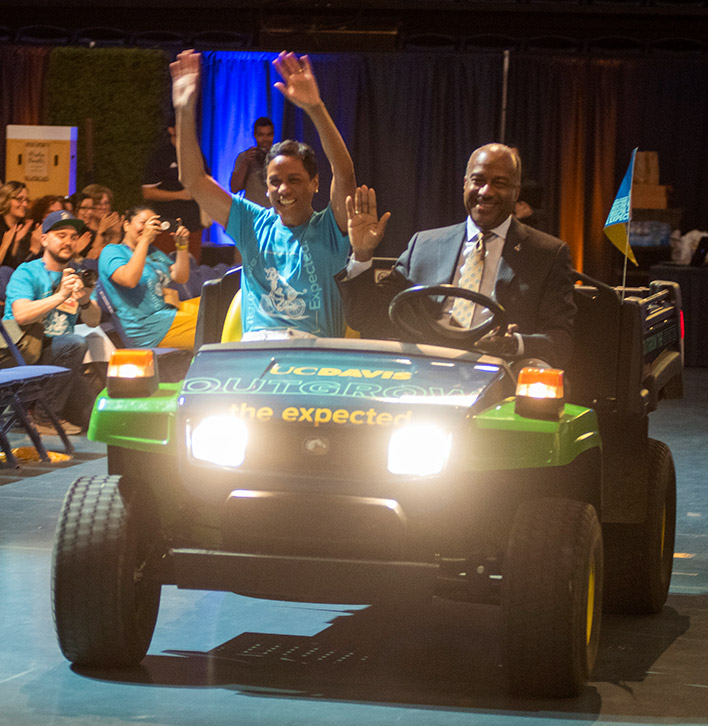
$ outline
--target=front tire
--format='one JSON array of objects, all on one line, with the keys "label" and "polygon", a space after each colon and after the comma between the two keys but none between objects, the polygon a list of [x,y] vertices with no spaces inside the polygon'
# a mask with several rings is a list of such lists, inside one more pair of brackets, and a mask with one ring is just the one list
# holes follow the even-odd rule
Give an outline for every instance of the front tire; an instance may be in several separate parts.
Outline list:
[{"label": "front tire", "polygon": [[147,494],[118,476],[79,477],[70,487],[65,498],[57,528],[52,567],[52,591],[54,620],[60,648],[67,659],[77,665],[105,667],[127,667],[139,663],[147,652],[153,633],[159,607],[161,583],[150,577],[150,562],[159,555],[159,522]]},{"label": "front tire", "polygon": [[676,522],[676,482],[674,465],[670,449],[662,442],[652,439],[648,439],[648,453],[647,512],[644,522],[637,524],[604,524],[603,531],[605,541],[606,563],[605,611],[628,614],[649,614],[659,612],[665,604],[668,594],[673,564]]},{"label": "front tire", "polygon": [[557,498],[523,502],[516,511],[502,572],[502,601],[505,665],[511,690],[519,694],[540,697],[567,697],[579,695],[589,679],[597,654],[600,634],[603,570],[602,533],[594,507],[584,502]]}]

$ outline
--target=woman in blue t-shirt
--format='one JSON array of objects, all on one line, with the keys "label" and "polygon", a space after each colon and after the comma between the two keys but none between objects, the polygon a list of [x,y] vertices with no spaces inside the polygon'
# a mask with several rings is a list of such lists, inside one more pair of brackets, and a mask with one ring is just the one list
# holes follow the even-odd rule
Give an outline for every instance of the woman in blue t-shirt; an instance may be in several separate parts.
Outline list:
[{"label": "woman in blue t-shirt", "polygon": [[160,218],[149,205],[139,205],[127,211],[123,225],[123,238],[121,244],[108,244],[99,257],[99,277],[114,307],[121,324],[135,344],[142,347],[173,347],[193,349],[199,298],[179,302],[177,291],[168,287],[171,281],[182,285],[189,280],[188,230],[180,224],[174,233],[176,256],[174,261],[163,252],[151,245],[155,238],[162,230]]}]

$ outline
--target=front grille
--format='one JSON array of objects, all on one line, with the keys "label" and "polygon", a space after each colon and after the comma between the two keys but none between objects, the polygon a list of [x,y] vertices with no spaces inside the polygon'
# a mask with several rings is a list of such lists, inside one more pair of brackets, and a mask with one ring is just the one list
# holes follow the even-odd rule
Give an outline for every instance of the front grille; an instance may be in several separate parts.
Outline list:
[{"label": "front grille", "polygon": [[222,509],[222,536],[225,548],[233,550],[293,555],[387,559],[400,557],[403,551],[406,532],[405,518],[400,509],[388,500],[361,497],[292,495],[281,493],[251,497],[230,496]]},{"label": "front grille", "polygon": [[306,475],[316,477],[334,476],[355,479],[385,474],[390,428],[370,425],[352,426],[315,426],[291,423],[275,424],[269,422],[265,425],[251,425],[246,455],[242,469],[257,471],[261,474],[281,472],[294,475]]}]

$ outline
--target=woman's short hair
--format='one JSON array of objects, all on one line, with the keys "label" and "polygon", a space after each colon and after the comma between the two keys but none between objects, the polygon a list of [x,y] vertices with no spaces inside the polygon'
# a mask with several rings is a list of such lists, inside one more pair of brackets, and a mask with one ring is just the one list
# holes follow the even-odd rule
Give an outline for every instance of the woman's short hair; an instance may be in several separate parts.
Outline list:
[{"label": "woman's short hair", "polygon": [[286,140],[275,144],[270,148],[266,156],[264,164],[264,176],[269,163],[276,157],[280,155],[293,157],[301,160],[301,161],[311,180],[316,176],[318,172],[315,152],[312,147],[304,143],[292,140]]},{"label": "woman's short hair", "polygon": [[99,184],[90,184],[82,189],[82,192],[92,198],[95,204],[99,204],[104,194],[108,196],[109,201],[112,207],[114,196],[110,188]]}]

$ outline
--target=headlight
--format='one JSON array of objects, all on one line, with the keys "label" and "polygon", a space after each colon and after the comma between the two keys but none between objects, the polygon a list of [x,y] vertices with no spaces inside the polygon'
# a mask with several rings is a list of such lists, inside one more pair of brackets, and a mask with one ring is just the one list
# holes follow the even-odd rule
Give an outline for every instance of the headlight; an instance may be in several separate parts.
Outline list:
[{"label": "headlight", "polygon": [[450,452],[452,438],[451,433],[435,425],[411,424],[393,431],[389,444],[388,457],[388,469],[391,473],[396,474],[427,476],[440,473],[445,466]]},{"label": "headlight", "polygon": [[188,446],[194,459],[225,467],[238,467],[243,463],[248,439],[248,430],[243,419],[228,415],[205,417],[192,428],[189,424],[187,429]]}]

